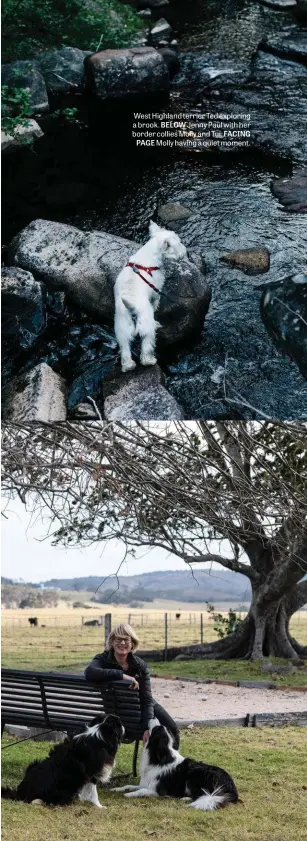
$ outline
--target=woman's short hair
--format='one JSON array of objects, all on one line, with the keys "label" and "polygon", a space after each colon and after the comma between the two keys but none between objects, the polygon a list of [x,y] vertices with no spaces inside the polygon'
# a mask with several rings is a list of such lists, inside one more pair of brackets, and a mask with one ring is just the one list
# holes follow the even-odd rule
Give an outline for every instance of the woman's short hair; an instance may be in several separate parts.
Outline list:
[{"label": "woman's short hair", "polygon": [[120,623],[113,628],[110,633],[107,642],[107,649],[110,650],[113,646],[114,641],[116,637],[130,637],[132,642],[132,649],[133,651],[137,649],[140,641],[137,635],[133,629],[129,624],[124,623]]}]

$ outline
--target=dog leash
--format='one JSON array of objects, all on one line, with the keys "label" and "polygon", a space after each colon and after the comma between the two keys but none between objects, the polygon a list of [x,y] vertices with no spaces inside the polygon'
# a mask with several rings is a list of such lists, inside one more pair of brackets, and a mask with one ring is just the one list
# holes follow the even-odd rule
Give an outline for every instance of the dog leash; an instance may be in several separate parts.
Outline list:
[{"label": "dog leash", "polygon": [[158,294],[162,294],[159,289],[142,275],[140,271],[144,271],[152,277],[152,272],[160,269],[156,266],[150,267],[145,267],[141,265],[129,262],[125,265],[133,269],[134,273],[138,274],[144,282]]},{"label": "dog leash", "polygon": [[9,748],[14,747],[19,744],[29,740],[33,740],[38,738],[43,735],[45,736],[55,732],[52,730],[47,731],[45,730],[40,733],[29,736],[17,741],[15,741],[9,744],[2,747],[1,748],[2,751]]},{"label": "dog leash", "polygon": [[160,290],[153,284],[148,280],[141,274],[140,270],[147,272],[152,278],[152,272],[160,269],[160,267],[152,266],[154,267],[145,267],[138,264],[133,263],[129,261],[126,265],[127,267],[131,267],[134,272],[154,291],[161,297],[163,296],[167,298],[171,301],[176,302],[181,299],[184,300],[191,299],[195,300],[196,295],[188,295],[180,296],[176,298],[168,293],[164,289]]}]

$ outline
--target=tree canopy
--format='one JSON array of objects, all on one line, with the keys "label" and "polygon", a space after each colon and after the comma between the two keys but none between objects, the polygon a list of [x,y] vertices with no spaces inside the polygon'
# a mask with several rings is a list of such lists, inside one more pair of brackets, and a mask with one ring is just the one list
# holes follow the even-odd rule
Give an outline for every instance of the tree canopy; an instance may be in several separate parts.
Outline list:
[{"label": "tree canopy", "polygon": [[[138,546],[161,546],[174,554],[192,567],[197,563],[216,564],[249,577],[253,594],[251,607],[247,618],[238,631],[227,638],[229,652],[225,656],[262,656],[265,652],[287,656],[303,655],[304,650],[289,634],[288,624],[292,613],[307,601],[307,511],[306,491],[307,459],[306,427],[305,423],[207,422],[190,422],[111,424],[81,424],[4,426],[3,438],[4,487],[7,493],[16,493],[36,509],[48,506],[52,523],[55,542],[83,545],[119,537],[130,554]],[[217,648],[203,649],[204,656],[216,656],[221,649]]]}]

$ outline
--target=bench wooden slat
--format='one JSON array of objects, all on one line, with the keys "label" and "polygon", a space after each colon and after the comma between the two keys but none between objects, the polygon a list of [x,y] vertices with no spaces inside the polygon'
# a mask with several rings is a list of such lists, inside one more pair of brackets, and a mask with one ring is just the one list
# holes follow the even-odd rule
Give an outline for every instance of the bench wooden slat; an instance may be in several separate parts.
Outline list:
[{"label": "bench wooden slat", "polygon": [[[102,704],[102,697],[98,695],[97,696],[89,695],[84,697],[81,695],[77,697],[75,696],[67,695],[55,696],[51,695],[47,696],[51,703],[56,703],[60,705],[62,703],[68,703],[74,705],[79,704],[84,706],[87,704]],[[2,692],[2,707],[9,703],[12,698],[21,703],[35,704],[40,703],[41,706],[41,698],[38,694],[32,695],[24,695],[19,693],[14,693]]]},{"label": "bench wooden slat", "polygon": [[[123,681],[111,682],[95,685],[86,682],[84,676],[65,673],[57,673],[31,672],[23,670],[2,669],[2,708],[3,720],[9,723],[9,717],[14,716],[15,721],[19,711],[21,725],[22,718],[32,716],[46,722],[46,716],[52,721],[64,718],[74,724],[76,719],[88,719],[97,713],[110,712],[118,714],[123,720],[124,726],[134,727],[138,735],[140,728],[140,705],[138,693],[130,689]],[[39,684],[40,682],[43,689],[43,700]],[[44,701],[45,711],[42,706]]]},{"label": "bench wooden slat", "polygon": [[137,772],[137,759],[138,745],[142,735],[140,701],[138,692],[129,688],[129,684],[122,680],[97,684],[91,684],[85,680],[84,676],[67,673],[36,672],[3,668],[2,673],[2,727],[6,724],[24,725],[38,729],[59,730],[70,733],[78,732],[83,725],[89,722],[98,714],[106,714],[111,713],[119,715],[125,728],[124,742],[135,742],[132,768],[135,777]]}]

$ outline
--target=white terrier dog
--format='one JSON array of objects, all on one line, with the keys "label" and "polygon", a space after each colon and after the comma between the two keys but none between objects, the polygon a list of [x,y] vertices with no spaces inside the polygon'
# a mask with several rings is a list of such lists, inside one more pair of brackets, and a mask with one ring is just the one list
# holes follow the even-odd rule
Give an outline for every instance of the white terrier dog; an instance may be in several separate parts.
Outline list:
[{"label": "white terrier dog", "polygon": [[155,319],[154,314],[159,305],[161,292],[165,279],[163,264],[164,258],[175,260],[187,259],[187,251],[177,235],[172,231],[160,228],[157,224],[151,221],[149,225],[150,240],[130,257],[125,267],[117,277],[114,288],[115,304],[115,334],[120,348],[122,372],[135,369],[136,365],[131,356],[131,344],[134,337],[139,335],[141,339],[141,354],[140,359],[142,366],[156,365],[155,348],[156,331],[160,325]]}]

